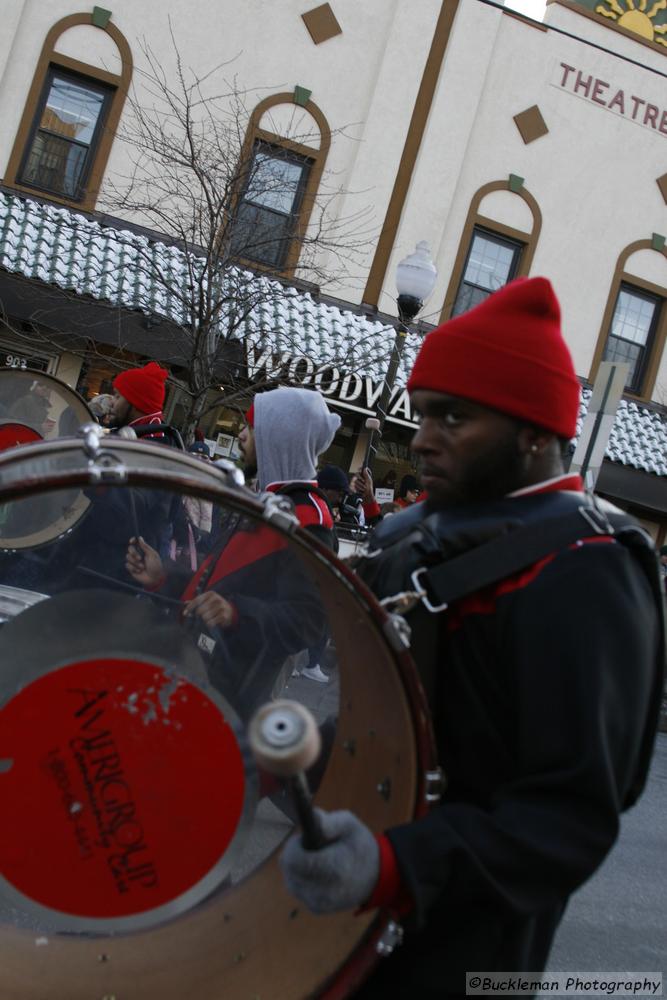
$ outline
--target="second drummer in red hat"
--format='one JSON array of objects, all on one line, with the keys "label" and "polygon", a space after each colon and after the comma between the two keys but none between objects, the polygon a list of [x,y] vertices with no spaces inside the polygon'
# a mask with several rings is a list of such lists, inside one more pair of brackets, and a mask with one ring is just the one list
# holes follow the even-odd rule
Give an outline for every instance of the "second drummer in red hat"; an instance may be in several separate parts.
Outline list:
[{"label": "second drummer in red hat", "polygon": [[165,384],[169,372],[152,360],[145,367],[129,369],[118,374],[113,383],[114,394],[111,411],[112,425],[116,427],[154,425],[163,424],[163,410],[165,395]]}]

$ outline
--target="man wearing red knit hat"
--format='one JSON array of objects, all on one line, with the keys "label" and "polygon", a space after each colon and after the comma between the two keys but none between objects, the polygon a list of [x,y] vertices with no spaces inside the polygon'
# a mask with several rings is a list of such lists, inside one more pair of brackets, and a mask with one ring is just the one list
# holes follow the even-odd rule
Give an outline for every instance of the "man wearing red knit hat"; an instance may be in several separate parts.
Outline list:
[{"label": "man wearing red knit hat", "polygon": [[429,701],[446,785],[439,803],[418,820],[384,831],[372,830],[349,812],[321,813],[328,844],[318,851],[305,851],[296,837],[290,839],[281,859],[288,888],[315,913],[383,907],[404,924],[405,940],[354,995],[361,998],[464,997],[476,973],[538,973],[545,967],[552,939],[570,894],[596,870],[616,840],[620,813],[636,802],[645,781],[659,714],[665,651],[657,562],[651,541],[631,518],[585,494],[579,477],[566,474],[562,457],[576,429],[580,388],[561,332],[559,305],[548,280],[519,279],[426,336],[407,385],[420,425],[412,443],[428,500],[388,519],[374,534],[371,557],[360,562],[359,573],[388,607],[402,613],[411,627],[413,655]]},{"label": "man wearing red knit hat", "polygon": [[129,369],[118,374],[113,383],[114,394],[111,411],[111,419],[113,427],[155,425],[163,423],[163,410],[165,395],[165,384],[168,372],[154,361],[141,368]]},{"label": "man wearing red knit hat", "polygon": [[[80,529],[72,535],[70,546],[76,566],[70,581],[71,586],[113,586],[115,582],[120,589],[133,582],[125,567],[125,558],[128,541],[132,536],[141,535],[149,545],[164,549],[172,535],[174,522],[179,514],[178,502],[164,491],[135,485],[124,489],[89,490],[90,509]],[[129,369],[118,374],[114,380],[110,415],[112,428],[129,426],[135,429],[162,424],[167,371],[155,362],[149,362],[145,367]],[[163,439],[162,431],[140,435],[145,439]]]}]

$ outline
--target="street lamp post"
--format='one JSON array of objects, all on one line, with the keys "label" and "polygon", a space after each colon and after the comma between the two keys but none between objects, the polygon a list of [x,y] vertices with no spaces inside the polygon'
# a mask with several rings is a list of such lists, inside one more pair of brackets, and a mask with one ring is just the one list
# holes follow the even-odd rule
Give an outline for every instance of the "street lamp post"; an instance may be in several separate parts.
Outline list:
[{"label": "street lamp post", "polygon": [[431,258],[429,246],[425,241],[420,241],[412,254],[400,261],[397,267],[396,280],[398,295],[397,301],[399,317],[389,363],[384,377],[383,384],[376,408],[376,418],[369,418],[367,424],[369,435],[364,466],[372,469],[379,441],[383,430],[410,324],[417,315],[432,292],[437,278],[437,271]]}]

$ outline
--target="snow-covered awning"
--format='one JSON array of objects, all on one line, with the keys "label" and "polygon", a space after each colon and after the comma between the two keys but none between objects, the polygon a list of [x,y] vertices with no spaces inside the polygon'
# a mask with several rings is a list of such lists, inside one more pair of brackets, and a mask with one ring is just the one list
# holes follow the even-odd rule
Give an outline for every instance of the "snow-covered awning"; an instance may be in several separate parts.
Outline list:
[{"label": "snow-covered awning", "polygon": [[[201,261],[197,256],[135,232],[106,225],[71,211],[0,191],[0,267],[12,273],[123,308],[135,310],[187,327],[191,318],[186,307],[188,297],[178,293],[201,275]],[[221,280],[250,291],[253,304],[235,330],[235,336],[259,348],[281,355],[308,358],[316,366],[336,365],[339,370],[378,382],[384,377],[395,333],[392,326],[350,310],[317,300],[309,293],[239,268],[229,268]],[[667,476],[667,414],[661,410],[622,399],[606,453],[608,460],[660,476]],[[421,338],[412,333],[407,338],[397,383],[404,386]],[[583,388],[581,419],[585,414],[592,390]],[[223,309],[219,318],[222,326],[230,319]]]}]

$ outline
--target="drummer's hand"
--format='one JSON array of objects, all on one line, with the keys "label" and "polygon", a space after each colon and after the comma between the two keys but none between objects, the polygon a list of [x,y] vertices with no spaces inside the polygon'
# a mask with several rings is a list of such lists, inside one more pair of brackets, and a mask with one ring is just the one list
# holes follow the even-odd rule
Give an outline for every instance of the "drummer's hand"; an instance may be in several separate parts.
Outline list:
[{"label": "drummer's hand", "polygon": [[374,500],[374,493],[373,482],[370,469],[366,468],[360,470],[353,475],[350,486],[352,492],[362,496],[364,504]]},{"label": "drummer's hand", "polygon": [[159,553],[140,537],[132,537],[130,541],[126,555],[126,569],[133,578],[144,587],[158,587],[164,576],[164,567]]},{"label": "drummer's hand", "polygon": [[292,835],[281,854],[280,863],[288,890],[314,913],[322,914],[357,908],[369,899],[374,890],[380,874],[380,852],[376,839],[370,830],[349,811],[326,812],[316,809],[325,838],[330,842],[318,850],[307,850],[303,848],[300,835]]},{"label": "drummer's hand", "polygon": [[185,605],[184,616],[196,615],[200,617],[206,626],[226,628],[234,624],[236,616],[235,608],[231,603],[214,591],[207,591],[192,599]]}]

